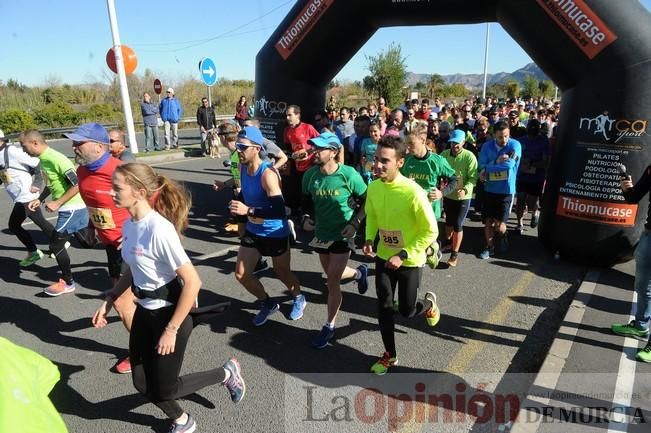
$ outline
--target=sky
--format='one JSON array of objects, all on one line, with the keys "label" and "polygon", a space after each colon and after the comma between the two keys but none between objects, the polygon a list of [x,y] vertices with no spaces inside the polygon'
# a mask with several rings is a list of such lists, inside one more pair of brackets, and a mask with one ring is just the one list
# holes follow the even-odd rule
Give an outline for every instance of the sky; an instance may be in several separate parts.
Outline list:
[{"label": "sky", "polygon": [[[229,79],[255,79],[255,56],[297,0],[213,0],[202,2],[187,2],[176,0],[115,0],[121,43],[133,48],[138,58],[137,74],[142,74],[147,67],[168,86],[191,76],[199,78],[198,63],[201,58],[210,57],[215,61],[219,76]],[[0,80],[4,82],[12,78],[28,86],[41,85],[54,80],[62,84],[109,82],[113,77],[105,62],[106,51],[113,45],[106,0],[0,0]],[[483,73],[483,53],[486,24],[381,28],[344,67],[335,78],[339,80],[360,80],[368,74],[366,56],[377,54],[395,41],[401,44],[409,72],[430,74]],[[528,56],[497,23],[490,23],[489,73],[512,72],[532,61]],[[467,53],[462,55],[447,56],[445,62],[433,61],[431,55],[422,55],[423,41],[441,41],[449,53]],[[650,11],[651,0],[639,0]],[[497,54],[509,52],[498,60]],[[205,11],[196,9],[204,3]]]}]

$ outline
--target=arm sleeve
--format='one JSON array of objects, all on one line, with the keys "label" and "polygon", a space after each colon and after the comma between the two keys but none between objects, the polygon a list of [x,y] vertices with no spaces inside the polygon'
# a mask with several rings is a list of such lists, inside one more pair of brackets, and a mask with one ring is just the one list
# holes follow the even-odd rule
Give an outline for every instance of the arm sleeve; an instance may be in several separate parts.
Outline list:
[{"label": "arm sleeve", "polygon": [[419,191],[413,202],[414,209],[416,216],[416,220],[423,223],[417,228],[413,228],[417,231],[417,235],[414,239],[414,242],[410,245],[405,245],[404,249],[411,258],[419,253],[425,251],[436,239],[438,235],[438,225],[431,205],[424,191]]},{"label": "arm sleeve", "polygon": [[645,170],[642,176],[634,186],[623,193],[625,200],[629,203],[637,203],[643,198],[645,194],[649,192],[651,188],[651,164]]}]

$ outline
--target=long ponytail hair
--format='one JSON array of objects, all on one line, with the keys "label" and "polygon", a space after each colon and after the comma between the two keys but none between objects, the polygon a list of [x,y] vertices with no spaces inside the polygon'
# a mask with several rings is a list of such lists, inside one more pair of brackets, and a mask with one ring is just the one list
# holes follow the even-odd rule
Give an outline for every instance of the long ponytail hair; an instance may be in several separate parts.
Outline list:
[{"label": "long ponytail hair", "polygon": [[148,165],[136,162],[121,165],[116,168],[116,171],[121,173],[125,178],[126,183],[137,189],[145,189],[147,192],[147,198],[152,208],[162,215],[173,224],[179,236],[188,226],[188,215],[192,204],[190,193],[179,183],[162,175],[155,173],[153,169]]}]

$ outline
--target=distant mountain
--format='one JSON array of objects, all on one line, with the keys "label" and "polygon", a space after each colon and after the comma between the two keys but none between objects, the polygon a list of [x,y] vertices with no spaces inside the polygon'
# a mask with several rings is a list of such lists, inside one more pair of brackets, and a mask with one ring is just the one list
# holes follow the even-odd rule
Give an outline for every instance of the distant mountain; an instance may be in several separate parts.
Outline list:
[{"label": "distant mountain", "polygon": [[[512,73],[503,72],[487,75],[487,80],[489,85],[495,83],[504,83],[511,80],[516,80],[522,84],[527,75],[531,75],[538,80],[550,79],[535,63],[530,63]],[[442,76],[447,84],[461,83],[470,89],[477,89],[482,87],[483,83],[483,74],[451,74]],[[428,83],[432,74],[420,74],[407,72],[407,85],[414,86],[419,82]]]}]

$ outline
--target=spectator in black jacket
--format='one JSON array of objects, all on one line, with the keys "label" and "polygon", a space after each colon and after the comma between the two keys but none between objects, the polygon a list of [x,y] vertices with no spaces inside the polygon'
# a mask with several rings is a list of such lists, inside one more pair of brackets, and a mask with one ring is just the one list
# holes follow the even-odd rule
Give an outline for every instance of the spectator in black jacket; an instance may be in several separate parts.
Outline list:
[{"label": "spectator in black jacket", "polygon": [[209,102],[207,98],[203,97],[201,101],[201,104],[197,110],[197,123],[200,128],[201,140],[201,150],[203,158],[207,156],[207,147],[206,143],[208,136],[208,132],[216,127],[216,117],[213,108],[209,106]]}]

